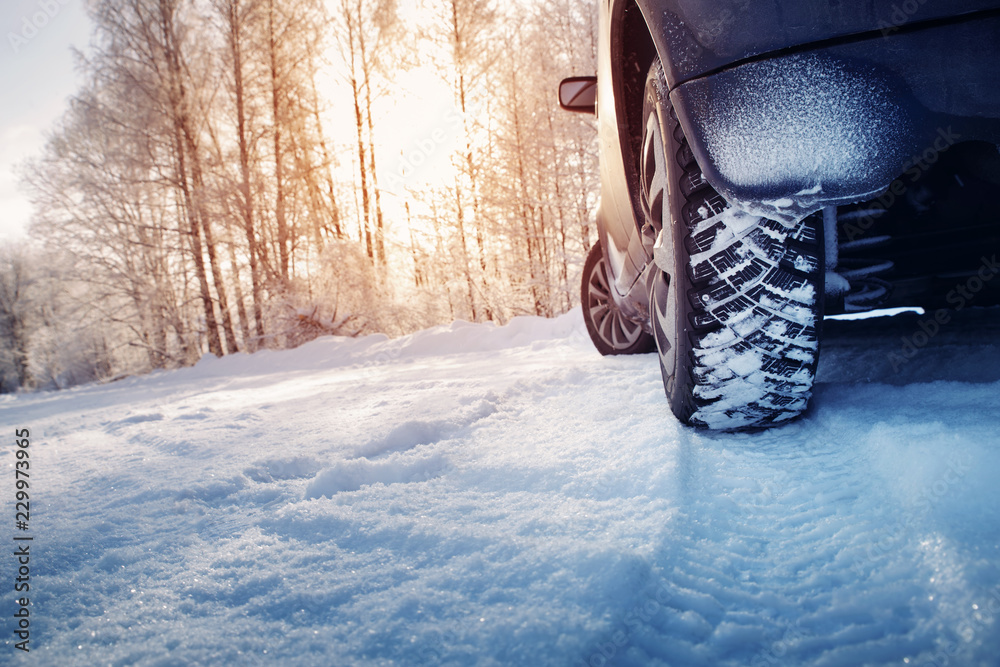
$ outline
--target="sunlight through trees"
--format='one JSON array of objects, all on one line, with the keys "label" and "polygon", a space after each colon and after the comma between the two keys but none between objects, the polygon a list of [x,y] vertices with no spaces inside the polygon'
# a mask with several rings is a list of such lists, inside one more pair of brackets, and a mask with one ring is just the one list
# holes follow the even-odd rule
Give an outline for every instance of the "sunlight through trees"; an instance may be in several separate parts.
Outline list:
[{"label": "sunlight through trees", "polygon": [[[491,0],[326,0],[95,0],[88,6],[94,27],[90,48],[78,65],[85,78],[41,155],[22,166],[22,181],[35,206],[31,245],[6,249],[0,260],[0,322],[9,332],[0,351],[2,391],[69,384],[191,364],[203,356],[294,346],[320,335],[401,334],[454,319],[506,321],[519,314],[554,316],[575,304],[578,275],[591,239],[597,172],[594,122],[558,110],[554,93],[562,76],[594,73],[595,8],[566,0],[502,3]],[[58,364],[52,354],[64,342]]]}]

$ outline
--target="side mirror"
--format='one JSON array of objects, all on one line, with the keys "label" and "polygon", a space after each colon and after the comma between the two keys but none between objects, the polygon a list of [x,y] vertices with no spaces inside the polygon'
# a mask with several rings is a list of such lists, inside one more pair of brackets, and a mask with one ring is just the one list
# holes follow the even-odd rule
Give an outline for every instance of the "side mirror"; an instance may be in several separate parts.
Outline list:
[{"label": "side mirror", "polygon": [[574,112],[596,114],[597,88],[597,77],[591,76],[573,77],[564,79],[559,85],[559,98],[560,106],[565,110]]}]

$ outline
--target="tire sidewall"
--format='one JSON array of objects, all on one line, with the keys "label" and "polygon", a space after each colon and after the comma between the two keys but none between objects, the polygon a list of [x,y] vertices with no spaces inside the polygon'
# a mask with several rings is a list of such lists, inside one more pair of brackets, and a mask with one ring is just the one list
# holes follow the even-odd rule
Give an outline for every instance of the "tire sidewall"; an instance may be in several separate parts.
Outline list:
[{"label": "tire sidewall", "polygon": [[[688,296],[691,286],[688,270],[690,258],[684,242],[688,231],[681,222],[684,199],[680,191],[679,180],[683,173],[676,157],[681,147],[674,135],[676,121],[672,118],[670,100],[661,95],[667,84],[658,60],[650,70],[645,87],[642,128],[643,138],[641,146],[645,146],[645,135],[650,115],[656,114],[664,147],[669,193],[663,206],[663,240],[673,244],[673,267],[670,277],[669,289],[676,290],[674,332],[665,332],[674,345],[664,354],[660,347],[656,330],[660,325],[653,311],[657,308],[656,293],[664,284],[657,285],[663,272],[657,267],[653,269],[658,273],[651,282],[650,299],[651,322],[657,342],[658,355],[665,393],[673,414],[686,423],[695,411],[691,362],[690,324],[692,311]],[[672,366],[674,372],[668,376],[666,366]],[[661,78],[657,84],[655,77]],[[645,181],[641,178],[642,188]]]}]

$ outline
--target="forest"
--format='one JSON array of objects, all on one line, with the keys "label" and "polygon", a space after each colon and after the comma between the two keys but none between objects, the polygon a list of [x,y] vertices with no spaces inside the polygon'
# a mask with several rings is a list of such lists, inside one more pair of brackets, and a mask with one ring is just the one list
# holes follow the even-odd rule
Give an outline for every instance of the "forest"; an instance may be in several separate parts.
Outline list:
[{"label": "forest", "polygon": [[218,356],[294,347],[323,335],[356,336],[379,332],[396,336],[457,319],[502,324],[519,315],[554,316],[574,306],[583,257],[597,235],[592,224],[597,194],[596,126],[592,118],[559,110],[555,92],[562,76],[595,73],[596,5],[568,0],[214,0],[88,0],[91,43],[76,55],[80,84],[40,154],[19,166],[20,181],[34,208],[29,240],[0,246],[0,392],[52,389],[195,364],[205,353]]}]

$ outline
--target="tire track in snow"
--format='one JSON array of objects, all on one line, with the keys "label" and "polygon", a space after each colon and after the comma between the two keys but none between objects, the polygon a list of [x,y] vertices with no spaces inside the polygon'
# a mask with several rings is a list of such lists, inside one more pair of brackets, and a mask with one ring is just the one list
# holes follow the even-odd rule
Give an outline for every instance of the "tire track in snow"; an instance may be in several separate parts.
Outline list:
[{"label": "tire track in snow", "polygon": [[682,510],[653,558],[653,569],[670,594],[663,613],[653,614],[610,659],[607,664],[642,665],[806,664],[821,665],[904,664],[904,659],[931,653],[942,632],[924,582],[934,582],[934,567],[919,553],[919,541],[904,533],[883,550],[877,547],[887,528],[886,518],[909,510],[884,489],[884,481],[873,469],[864,442],[844,443],[815,423],[805,422],[775,431],[741,436],[692,435],[681,439],[680,474],[687,479],[677,497]]}]

